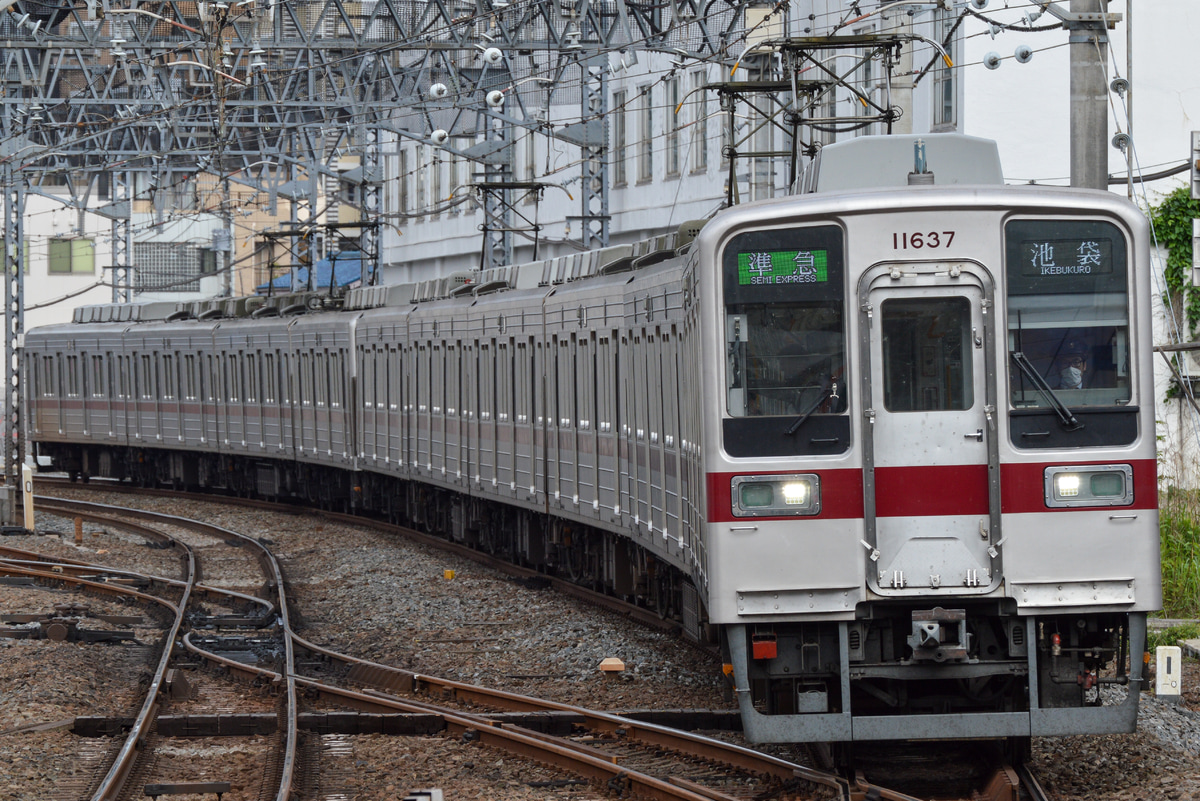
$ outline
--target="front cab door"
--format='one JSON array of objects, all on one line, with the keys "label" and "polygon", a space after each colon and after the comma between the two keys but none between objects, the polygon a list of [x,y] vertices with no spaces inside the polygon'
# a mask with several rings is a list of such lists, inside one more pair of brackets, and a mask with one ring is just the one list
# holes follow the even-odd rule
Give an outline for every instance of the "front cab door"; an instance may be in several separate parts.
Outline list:
[{"label": "front cab door", "polygon": [[860,285],[860,343],[865,420],[863,428],[865,529],[869,558],[868,585],[882,596],[983,594],[997,587],[1001,581],[998,447],[996,421],[993,287],[987,271],[977,264],[956,263],[878,264],[865,274]]}]

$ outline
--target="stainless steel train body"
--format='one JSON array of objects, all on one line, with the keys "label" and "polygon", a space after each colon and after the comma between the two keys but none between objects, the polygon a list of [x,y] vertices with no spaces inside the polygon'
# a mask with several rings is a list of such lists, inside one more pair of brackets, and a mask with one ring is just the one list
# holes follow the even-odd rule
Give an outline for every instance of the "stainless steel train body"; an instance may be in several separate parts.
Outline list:
[{"label": "stainless steel train body", "polygon": [[961,737],[1011,737],[1132,730],[1135,722],[1146,614],[1160,605],[1147,233],[1142,214],[1116,196],[1086,191],[978,186],[895,189],[803,196],[741,206],[718,214],[691,239],[489,271],[473,284],[355,289],[338,310],[244,318],[80,322],[30,331],[25,346],[33,441],[61,470],[312,501],[384,514],[647,603],[700,637],[720,634],[749,738],[756,741],[848,741]]}]

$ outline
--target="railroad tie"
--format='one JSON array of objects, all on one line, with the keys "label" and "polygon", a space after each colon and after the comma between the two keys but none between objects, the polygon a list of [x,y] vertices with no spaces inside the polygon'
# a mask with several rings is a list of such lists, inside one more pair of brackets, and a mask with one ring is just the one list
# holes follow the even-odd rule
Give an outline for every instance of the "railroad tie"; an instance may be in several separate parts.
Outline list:
[{"label": "railroad tie", "polygon": [[148,784],[144,786],[144,794],[151,797],[155,801],[161,795],[173,795],[192,794],[215,793],[218,801],[220,801],[223,794],[230,791],[231,787],[230,781],[218,782],[187,782]]}]

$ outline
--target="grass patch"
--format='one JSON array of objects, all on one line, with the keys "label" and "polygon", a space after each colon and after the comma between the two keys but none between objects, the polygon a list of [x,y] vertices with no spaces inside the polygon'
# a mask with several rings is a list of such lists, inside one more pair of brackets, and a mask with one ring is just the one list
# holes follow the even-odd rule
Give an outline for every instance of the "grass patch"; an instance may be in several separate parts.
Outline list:
[{"label": "grass patch", "polygon": [[1163,589],[1163,616],[1170,618],[1200,618],[1200,497],[1197,493],[1170,488],[1160,496],[1160,537]]},{"label": "grass patch", "polygon": [[1200,639],[1200,624],[1192,623],[1159,630],[1151,629],[1147,632],[1147,649],[1153,657],[1157,646],[1177,646],[1181,640],[1194,639]]}]

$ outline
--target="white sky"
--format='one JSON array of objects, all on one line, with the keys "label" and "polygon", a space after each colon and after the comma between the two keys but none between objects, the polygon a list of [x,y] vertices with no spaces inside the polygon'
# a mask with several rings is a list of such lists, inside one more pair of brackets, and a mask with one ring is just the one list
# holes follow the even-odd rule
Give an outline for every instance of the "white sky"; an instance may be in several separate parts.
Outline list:
[{"label": "white sky", "polygon": [[[1069,59],[1066,30],[1034,33],[1003,31],[990,38],[982,21],[967,20],[963,65],[965,72],[964,133],[997,140],[1008,180],[1033,180],[1064,184],[1069,183]],[[1190,131],[1200,128],[1200,50],[1195,41],[1200,32],[1200,2],[1196,0],[1156,0],[1134,4],[1133,33],[1133,125],[1136,154],[1145,174],[1182,162],[1190,156]],[[1109,80],[1118,75],[1129,77],[1126,57],[1127,17],[1110,34]],[[990,0],[983,13],[1009,23],[1018,23],[1031,5],[1023,0]],[[1129,128],[1120,98],[1112,92],[1108,138]],[[1029,63],[1021,64],[1011,57],[1018,45],[1027,44],[1036,51]],[[1126,170],[1123,154],[1110,147],[1110,173]],[[1005,58],[997,70],[988,70],[980,62],[990,50]],[[1187,173],[1153,185],[1165,192],[1188,181]],[[1109,9],[1111,13],[1126,15],[1126,0],[1114,0]],[[1048,13],[1032,24],[1043,25],[1054,20]],[[1058,0],[1059,8],[1069,9],[1069,0]]]}]

